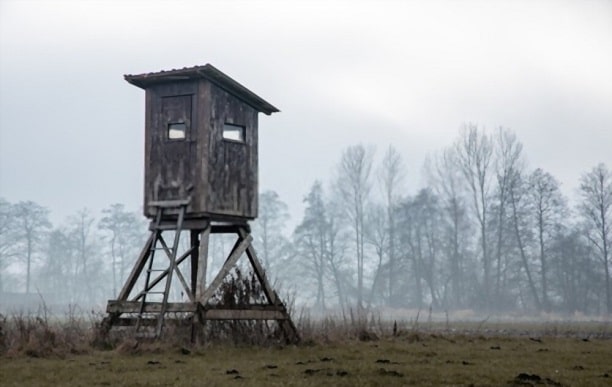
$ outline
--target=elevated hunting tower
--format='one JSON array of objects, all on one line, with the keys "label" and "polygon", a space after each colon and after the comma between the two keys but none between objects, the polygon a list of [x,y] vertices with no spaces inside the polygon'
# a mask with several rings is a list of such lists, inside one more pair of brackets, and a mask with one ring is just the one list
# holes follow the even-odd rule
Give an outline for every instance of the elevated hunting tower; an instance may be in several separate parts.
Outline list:
[{"label": "elevated hunting tower", "polygon": [[[126,81],[145,90],[145,150],[144,215],[151,219],[151,234],[116,300],[109,300],[107,327],[122,326],[134,327],[137,335],[160,337],[166,319],[171,317],[190,320],[195,324],[213,319],[232,320],[244,319],[277,320],[288,340],[298,340],[297,333],[284,306],[270,285],[252,246],[248,221],[256,218],[258,211],[258,112],[269,115],[279,110],[211,65],[205,65],[183,69],[125,76]],[[245,252],[267,301],[255,304],[223,305],[212,300],[226,276]],[[220,270],[210,284],[206,284],[210,233],[236,234],[237,240]],[[172,277],[178,277],[185,300],[171,301]],[[190,231],[189,249],[179,253],[182,231]],[[164,231],[174,232],[172,244],[167,243],[163,236]],[[186,279],[181,269],[185,261],[189,262],[189,275]]]}]

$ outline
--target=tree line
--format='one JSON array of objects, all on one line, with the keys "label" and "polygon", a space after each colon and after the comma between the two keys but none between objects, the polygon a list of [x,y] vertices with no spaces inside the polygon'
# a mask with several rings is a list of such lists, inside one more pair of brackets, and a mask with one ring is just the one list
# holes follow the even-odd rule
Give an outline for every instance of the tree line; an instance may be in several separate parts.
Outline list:
[{"label": "tree line", "polygon": [[[612,174],[605,164],[598,164],[580,177],[578,205],[571,206],[561,191],[559,181],[547,171],[527,166],[521,143],[512,131],[502,127],[490,132],[471,123],[465,124],[452,144],[427,158],[422,172],[427,184],[412,196],[406,193],[407,174],[402,155],[390,145],[376,164],[374,148],[356,144],[343,150],[329,182],[314,181],[304,197],[304,211],[293,230],[288,230],[288,207],[274,190],[260,193],[259,217],[252,225],[257,253],[270,276],[285,289],[296,291],[297,301],[320,313],[347,307],[434,308],[440,310],[472,309],[489,312],[502,311],[612,314],[610,247],[612,243]],[[88,210],[79,211],[60,226],[51,225],[48,209],[30,200],[12,203],[0,198],[0,292],[12,291],[49,293],[62,302],[86,305],[101,305],[118,293],[144,243],[147,231],[146,222],[138,212],[129,211],[121,204],[114,204],[103,210],[98,220]],[[211,246],[210,255],[223,250]]]},{"label": "tree line", "polygon": [[360,145],[349,146],[343,152],[328,185],[316,180],[304,198],[305,210],[294,232],[285,238],[282,231],[287,217],[285,205],[274,192],[263,192],[261,199],[263,213],[256,225],[257,235],[285,239],[259,242],[276,248],[263,250],[269,270],[285,284],[292,284],[314,309],[324,312],[330,308],[385,306],[396,308],[435,308],[439,310],[473,309],[488,312],[503,311],[612,314],[612,293],[610,271],[610,247],[612,243],[612,174],[605,164],[598,164],[580,178],[578,206],[570,207],[556,177],[540,168],[530,169],[526,162],[522,144],[511,130],[502,127],[490,132],[473,124],[465,124],[453,143],[426,159],[423,173],[427,184],[414,195],[405,194],[406,173],[401,154],[391,145],[376,166],[374,162],[374,149]]},{"label": "tree line", "polygon": [[[62,225],[54,226],[49,219],[50,210],[33,201],[21,201],[13,204],[0,197],[0,292],[11,292],[38,293],[48,298],[46,303],[87,306],[103,305],[110,296],[117,293],[129,273],[146,237],[146,223],[139,213],[127,211],[123,204],[114,204],[103,210],[101,218],[97,220],[89,210],[83,209],[68,218]],[[10,265],[17,266],[18,270],[7,270]]]}]

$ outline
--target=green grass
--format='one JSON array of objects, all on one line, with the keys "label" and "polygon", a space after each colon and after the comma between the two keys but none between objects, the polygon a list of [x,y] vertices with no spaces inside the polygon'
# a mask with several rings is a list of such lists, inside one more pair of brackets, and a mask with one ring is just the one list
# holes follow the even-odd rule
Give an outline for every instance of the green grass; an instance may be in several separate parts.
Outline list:
[{"label": "green grass", "polygon": [[[407,332],[395,337],[387,337],[373,341],[359,341],[355,339],[339,339],[317,344],[282,347],[243,347],[216,345],[189,350],[178,347],[143,345],[133,348],[129,342],[115,350],[105,351],[91,350],[84,354],[39,358],[22,355],[0,357],[0,386],[42,386],[46,385],[99,386],[317,386],[325,385],[354,386],[414,385],[418,386],[463,385],[488,386],[511,385],[535,385],[537,375],[543,385],[586,386],[612,386],[612,340],[604,338],[590,338],[555,336],[502,335],[460,334],[422,332]],[[521,379],[517,379],[519,374],[528,374]]]}]

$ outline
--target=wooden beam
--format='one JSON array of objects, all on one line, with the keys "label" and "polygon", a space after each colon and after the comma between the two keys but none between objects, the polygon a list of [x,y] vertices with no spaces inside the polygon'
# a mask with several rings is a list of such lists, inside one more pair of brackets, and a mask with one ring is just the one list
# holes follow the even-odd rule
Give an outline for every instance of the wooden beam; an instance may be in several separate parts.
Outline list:
[{"label": "wooden beam", "polygon": [[[207,219],[185,219],[183,225],[182,230],[202,230],[206,228],[210,225],[210,221]],[[176,219],[164,219],[160,221],[159,225],[156,226],[155,222],[151,222],[149,226],[150,229],[169,230],[176,230]]]},{"label": "wooden beam", "polygon": [[[275,305],[278,301],[275,293],[269,283],[266,277],[265,272],[258,259],[254,249],[252,245],[249,245],[246,251],[248,257],[254,269],[256,275],[262,287],[267,298],[270,303]],[[238,232],[242,238],[251,237],[245,229],[241,228]]]},{"label": "wooden beam", "polygon": [[127,300],[128,297],[139,277],[149,257],[152,243],[154,242],[156,233],[155,232],[151,232],[149,237],[136,262],[136,263],[125,284],[118,296],[118,300]]},{"label": "wooden beam", "polygon": [[[107,309],[107,313],[140,313],[142,304],[140,301],[118,301],[112,300],[108,302]],[[197,303],[171,303],[170,301],[165,309],[165,313],[184,312],[184,313],[191,312],[195,312],[197,309]],[[162,310],[162,302],[145,302],[143,313],[160,313]]]},{"label": "wooden beam", "polygon": [[241,309],[208,309],[200,312],[201,318],[204,320],[284,320],[288,318],[287,315],[280,311],[274,310],[263,310]]},{"label": "wooden beam", "polygon": [[194,294],[192,292],[183,275],[178,265],[175,265],[175,272],[185,291],[188,297],[191,302],[195,302]]},{"label": "wooden beam", "polygon": [[[210,309],[210,310],[200,310],[200,318],[203,320],[269,320],[286,321],[289,317],[279,311],[271,310],[230,309]],[[138,318],[119,318],[114,325],[121,326],[135,326]],[[173,308],[167,312],[187,313],[195,312],[187,306],[179,307],[168,303],[168,309]],[[144,326],[155,326],[157,319],[149,319],[143,318],[140,323]],[[151,306],[147,305],[147,313],[156,313],[154,312],[162,306]],[[112,310],[118,310],[119,306],[113,305]],[[170,317],[164,321],[173,321]],[[128,311],[122,313],[137,313]]]},{"label": "wooden beam", "polygon": [[[168,247],[164,239],[160,236],[159,240],[165,252],[168,259],[169,259],[171,266],[174,262],[174,268],[178,278],[182,285],[184,290],[191,302],[196,302],[190,288],[180,270],[178,264],[175,264],[176,262],[173,257],[173,253]],[[193,247],[187,252],[190,254]],[[175,251],[174,255],[175,257],[176,253]]]},{"label": "wooden beam", "polygon": [[[233,308],[213,307],[208,309],[200,310],[201,317],[206,320],[284,320],[288,318],[287,314],[283,311],[281,307],[274,305],[246,305],[240,308]],[[135,301],[109,301],[107,308],[107,313],[140,313],[141,309],[141,302]],[[197,303],[167,303],[166,313],[192,313],[197,311]],[[162,310],[162,302],[145,302],[143,313],[160,313]]]},{"label": "wooden beam", "polygon": [[237,261],[240,257],[250,245],[253,237],[249,235],[244,239],[236,246],[211,284],[202,295],[198,300],[198,301],[205,305],[214,294],[215,292],[229,272],[235,265]]},{"label": "wooden beam", "polygon": [[[169,269],[170,268],[166,269],[162,272],[152,281],[150,283],[148,288],[144,289],[137,295],[133,298],[134,301],[138,300],[141,297],[147,292],[154,287],[168,274],[169,270]],[[180,258],[177,259],[176,264],[177,265],[181,264],[187,257],[189,257],[192,251],[192,248],[191,248],[182,254]]]},{"label": "wooden beam", "polygon": [[190,275],[191,289],[193,294],[195,295],[198,282],[197,274],[198,270],[199,248],[199,238],[198,240],[199,232],[196,230],[190,230],[190,239],[191,255],[190,259],[191,271]]},{"label": "wooden beam", "polygon": [[197,285],[195,289],[195,299],[199,301],[205,292],[206,288],[206,283],[208,258],[209,238],[211,230],[211,227],[209,226],[200,233],[199,238],[199,254],[197,264]]}]

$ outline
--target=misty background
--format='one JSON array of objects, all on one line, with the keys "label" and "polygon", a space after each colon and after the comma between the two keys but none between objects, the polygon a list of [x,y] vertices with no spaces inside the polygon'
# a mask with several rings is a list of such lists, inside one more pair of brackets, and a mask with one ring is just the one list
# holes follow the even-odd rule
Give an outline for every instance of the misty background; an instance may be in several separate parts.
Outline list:
[{"label": "misty background", "polygon": [[[254,236],[268,226],[273,241],[256,240],[256,247],[270,274],[285,291],[300,288],[299,302],[320,311],[355,304],[412,308],[508,310],[598,314],[610,312],[610,207],[597,219],[597,195],[588,190],[602,175],[602,205],[610,198],[612,155],[612,3],[605,1],[560,1],[306,2],[10,1],[0,0],[0,195],[1,201],[0,292],[53,294],[59,301],[101,306],[113,296],[141,247],[147,224],[142,218],[144,92],[124,82],[122,76],[210,63],[279,108],[281,113],[260,117],[260,217],[254,226]],[[489,154],[484,179],[475,181],[470,155]],[[548,204],[538,208],[538,191]],[[362,186],[359,196],[346,189]]]}]

